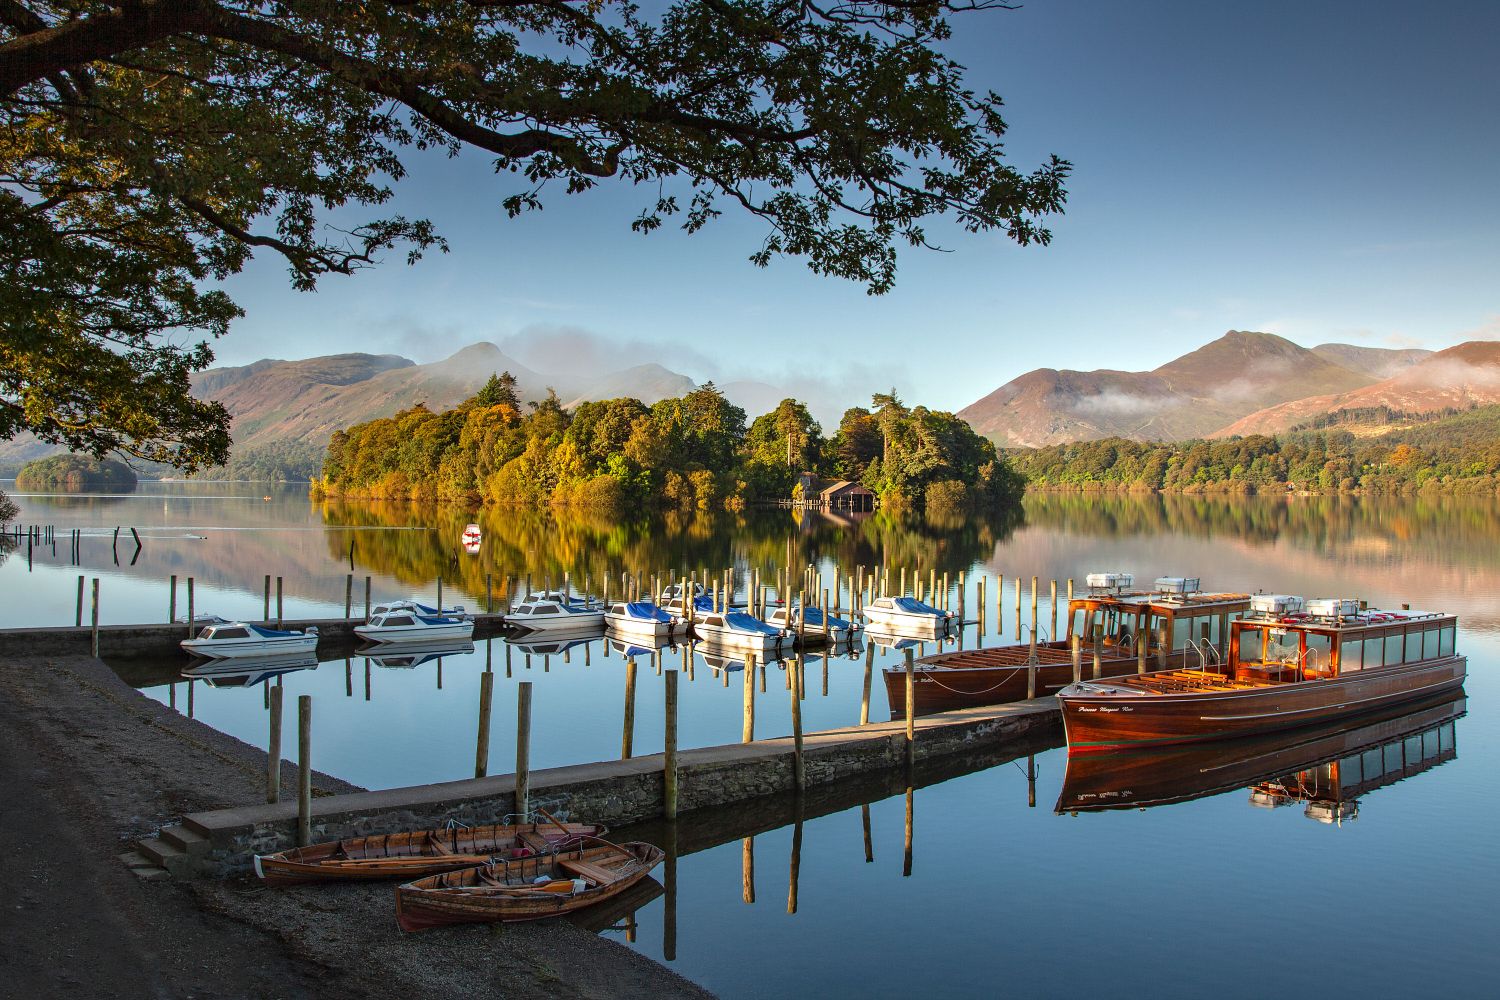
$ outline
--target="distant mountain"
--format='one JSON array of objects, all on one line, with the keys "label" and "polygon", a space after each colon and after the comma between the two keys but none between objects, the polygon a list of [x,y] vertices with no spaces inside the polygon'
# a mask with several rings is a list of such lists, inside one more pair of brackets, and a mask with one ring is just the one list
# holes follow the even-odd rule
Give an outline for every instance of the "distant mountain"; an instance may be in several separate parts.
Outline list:
[{"label": "distant mountain", "polygon": [[1421,349],[1387,349],[1336,343],[1328,343],[1311,348],[1314,353],[1342,367],[1380,379],[1391,377],[1432,355],[1432,351]]},{"label": "distant mountain", "polygon": [[1431,354],[1387,379],[1356,390],[1297,399],[1254,412],[1220,429],[1212,437],[1277,433],[1308,422],[1321,415],[1343,410],[1382,407],[1406,413],[1426,413],[1500,403],[1500,342],[1471,341]]},{"label": "distant mountain", "polygon": [[[958,413],[978,431],[1005,446],[1037,446],[1117,436],[1141,440],[1170,440],[1205,436],[1235,420],[1268,405],[1313,395],[1353,390],[1375,382],[1376,376],[1340,365],[1322,354],[1271,334],[1229,330],[1223,337],[1149,372],[1036,370],[1016,378]],[[1361,364],[1368,367],[1372,359],[1362,356]]]},{"label": "distant mountain", "polygon": [[632,367],[609,375],[593,383],[581,394],[565,403],[570,409],[582,402],[628,397],[636,398],[649,406],[661,400],[681,396],[693,391],[698,386],[691,378],[654,363],[649,363]]}]

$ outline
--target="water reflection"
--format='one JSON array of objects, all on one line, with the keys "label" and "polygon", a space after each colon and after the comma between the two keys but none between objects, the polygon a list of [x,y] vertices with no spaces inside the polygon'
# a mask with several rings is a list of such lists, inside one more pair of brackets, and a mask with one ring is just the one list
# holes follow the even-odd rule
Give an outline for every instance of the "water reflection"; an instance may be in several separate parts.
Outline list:
[{"label": "water reflection", "polygon": [[246,688],[267,682],[283,675],[316,668],[320,662],[312,653],[279,656],[253,657],[199,661],[181,671],[181,676],[190,680],[203,680],[212,688]]},{"label": "water reflection", "polygon": [[1352,818],[1358,812],[1357,797],[1455,758],[1456,720],[1466,713],[1467,699],[1461,696],[1368,717],[1350,725],[1323,727],[1186,749],[1071,756],[1055,811],[1072,813],[1152,807],[1188,801],[1250,787],[1252,805],[1273,807],[1305,802],[1309,817],[1330,821]]}]

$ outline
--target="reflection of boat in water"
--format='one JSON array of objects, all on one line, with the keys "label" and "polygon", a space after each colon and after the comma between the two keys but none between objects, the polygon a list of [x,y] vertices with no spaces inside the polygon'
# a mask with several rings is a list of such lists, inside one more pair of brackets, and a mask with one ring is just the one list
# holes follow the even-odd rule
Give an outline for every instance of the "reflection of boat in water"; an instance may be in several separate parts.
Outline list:
[{"label": "reflection of boat in water", "polygon": [[569,914],[568,919],[570,923],[592,933],[601,933],[609,930],[620,929],[619,922],[628,919],[637,911],[663,895],[665,890],[661,883],[651,876],[647,876],[617,895],[601,903]]},{"label": "reflection of boat in water", "polygon": [[473,642],[465,640],[456,640],[441,643],[417,644],[403,644],[398,648],[389,647],[368,649],[359,653],[372,665],[388,668],[413,668],[425,663],[447,656],[468,654],[476,651]]},{"label": "reflection of boat in water", "polygon": [[1466,698],[1444,696],[1414,709],[1409,704],[1351,723],[1189,747],[1163,748],[1069,757],[1056,812],[1069,812],[1140,808],[1182,802],[1250,787],[1256,805],[1279,805],[1305,800],[1314,819],[1348,817],[1358,808],[1352,800],[1375,789],[1429,769],[1456,757],[1455,721],[1465,713]]},{"label": "reflection of boat in water", "polygon": [[508,645],[517,652],[532,655],[556,655],[605,637],[603,629],[597,624],[568,630],[559,629],[541,634],[529,634],[508,640]]},{"label": "reflection of boat in water", "polygon": [[867,627],[863,634],[866,642],[873,644],[878,649],[885,652],[897,652],[911,649],[920,651],[929,645],[939,646],[954,643],[957,639],[953,635],[925,636],[915,636],[899,633],[876,627]]},{"label": "reflection of boat in water", "polygon": [[215,688],[250,687],[284,674],[317,668],[319,662],[312,652],[273,656],[202,660],[181,671],[181,676],[189,680],[200,680]]},{"label": "reflection of boat in water", "polygon": [[743,670],[747,656],[750,658],[753,666],[778,665],[790,655],[778,649],[756,650],[726,645],[708,641],[702,641],[694,644],[694,651],[712,671],[732,671]]},{"label": "reflection of boat in water", "polygon": [[663,636],[653,638],[639,636],[622,638],[606,635],[608,650],[625,658],[640,657],[648,657],[667,650],[676,650],[680,644],[669,637]]},{"label": "reflection of boat in water", "polygon": [[1280,595],[1257,595],[1253,600],[1252,615],[1232,624],[1228,663],[1072,684],[1059,693],[1070,753],[1224,739],[1327,723],[1460,689],[1466,676],[1466,658],[1455,653],[1456,618],[1446,614],[1405,611],[1389,612],[1361,609],[1356,601],[1334,599],[1303,602]]},{"label": "reflection of boat in water", "polygon": [[[1104,573],[1089,575],[1090,592],[1069,602],[1066,635],[1059,639],[934,654],[918,661],[913,672],[917,714],[1026,699],[1030,684],[1028,669],[1034,655],[1036,664],[1035,695],[1052,695],[1074,680],[1071,645],[1073,635],[1080,636],[1083,675],[1093,675],[1092,636],[1100,634],[1100,677],[1136,674],[1144,651],[1157,666],[1185,666],[1201,658],[1222,662],[1229,621],[1237,619],[1250,607],[1250,595],[1200,592],[1198,579],[1175,577],[1157,579],[1154,591],[1132,591],[1132,575]],[[892,704],[904,704],[905,667],[886,668],[884,679]],[[1151,646],[1155,636],[1166,635],[1165,653]]]},{"label": "reflection of boat in water", "polygon": [[467,554],[476,555],[481,551],[482,533],[479,525],[475,523],[469,523],[465,528],[461,536],[461,544]]}]

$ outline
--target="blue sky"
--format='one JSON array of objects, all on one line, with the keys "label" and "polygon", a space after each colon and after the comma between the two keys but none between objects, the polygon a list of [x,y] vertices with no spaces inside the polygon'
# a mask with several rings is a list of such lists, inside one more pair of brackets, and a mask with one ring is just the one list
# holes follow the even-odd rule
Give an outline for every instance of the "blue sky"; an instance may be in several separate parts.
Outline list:
[{"label": "blue sky", "polygon": [[894,384],[909,401],[955,410],[1032,367],[1148,369],[1233,329],[1268,330],[1309,346],[1326,341],[1437,348],[1477,337],[1500,338],[1500,128],[1500,74],[1493,68],[1500,4],[1094,2],[1033,0],[1020,9],[955,16],[952,49],[976,90],[993,89],[1007,100],[1010,160],[1028,170],[1053,152],[1075,162],[1067,214],[1053,220],[1053,246],[1022,249],[997,236],[941,236],[950,253],[906,251],[894,292],[869,298],[861,285],[811,275],[799,260],[785,258],[760,271],[745,260],[763,238],[759,222],[731,214],[694,237],[669,228],[645,238],[629,231],[630,220],[656,192],[614,183],[580,196],[551,198],[544,211],[507,221],[499,203],[513,189],[478,152],[449,160],[412,155],[392,210],[432,218],[453,249],[408,268],[397,256],[357,277],[326,279],[314,295],[292,292],[277,261],[260,259],[228,286],[248,313],[216,347],[221,364],[365,349],[433,361],[477,340],[541,340],[548,330],[583,331],[612,359],[659,361],[698,379],[760,378],[853,402]]}]

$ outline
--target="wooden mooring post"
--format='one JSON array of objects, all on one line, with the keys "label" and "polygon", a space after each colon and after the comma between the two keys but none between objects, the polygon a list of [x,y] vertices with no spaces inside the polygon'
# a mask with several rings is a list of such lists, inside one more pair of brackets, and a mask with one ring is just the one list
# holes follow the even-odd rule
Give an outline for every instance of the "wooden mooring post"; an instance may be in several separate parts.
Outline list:
[{"label": "wooden mooring post", "polygon": [[529,751],[531,722],[532,682],[523,682],[518,683],[517,700],[517,741],[515,771],[515,809],[519,822],[524,822],[529,815]]},{"label": "wooden mooring post", "polygon": [[912,650],[908,648],[904,652],[905,678],[905,720],[906,754],[908,764],[913,760],[914,754],[915,728],[915,698],[914,655]]},{"label": "wooden mooring post", "polygon": [[867,725],[869,721],[869,714],[872,686],[874,650],[874,642],[868,642],[865,646],[864,668],[860,716],[860,726]]},{"label": "wooden mooring post", "polygon": [[1073,672],[1073,682],[1078,684],[1082,679],[1082,663],[1081,636],[1075,632],[1071,637],[1071,652]]},{"label": "wooden mooring post", "polygon": [[635,657],[628,657],[626,664],[626,679],[623,714],[623,726],[621,759],[630,759],[633,754],[633,735],[635,715],[636,667]]},{"label": "wooden mooring post", "polygon": [[744,657],[742,742],[748,743],[754,741],[755,713],[755,659],[753,653],[747,652]]},{"label": "wooden mooring post", "polygon": [[266,802],[273,804],[280,801],[280,775],[283,703],[283,687],[273,685],[269,687],[269,730],[267,756],[266,789]]},{"label": "wooden mooring post", "polygon": [[312,792],[311,767],[312,695],[301,695],[298,699],[299,732],[298,783],[298,829],[297,836],[298,846],[308,846],[311,842],[311,831],[310,808]]},{"label": "wooden mooring post", "polygon": [[170,576],[169,591],[169,610],[168,625],[176,622],[177,575],[173,574]]},{"label": "wooden mooring post", "polygon": [[481,674],[479,715],[476,747],[475,778],[484,778],[487,772],[490,744],[490,727],[493,693],[494,674],[487,670]]},{"label": "wooden mooring post", "polygon": [[81,574],[77,579],[77,594],[75,627],[82,627],[83,621],[83,614],[85,587],[85,577]]},{"label": "wooden mooring post", "polygon": [[191,638],[193,634],[193,627],[195,615],[195,603],[194,578],[190,576],[186,581],[187,613],[187,619],[186,632],[188,637]]},{"label": "wooden mooring post", "polygon": [[271,620],[270,612],[271,604],[271,577],[268,573],[264,578],[264,598],[263,621],[268,622]]},{"label": "wooden mooring post", "polygon": [[664,797],[663,814],[668,821],[675,821],[677,817],[678,801],[677,732],[678,698],[678,671],[670,670],[664,675],[665,711],[665,723],[663,765],[664,769],[663,780]]},{"label": "wooden mooring post", "polygon": [[789,679],[789,686],[791,693],[791,711],[794,741],[794,788],[800,793],[805,790],[806,782],[805,762],[803,751],[803,734],[800,689],[801,685],[800,675],[802,668],[802,657],[800,652],[793,659],[788,661]]},{"label": "wooden mooring post", "polygon": [[92,578],[91,624],[91,655],[96,658],[99,656],[99,606],[100,582],[98,578]]},{"label": "wooden mooring post", "polygon": [[276,611],[277,629],[283,628],[284,616],[283,585],[283,577],[277,575],[276,580]]}]

